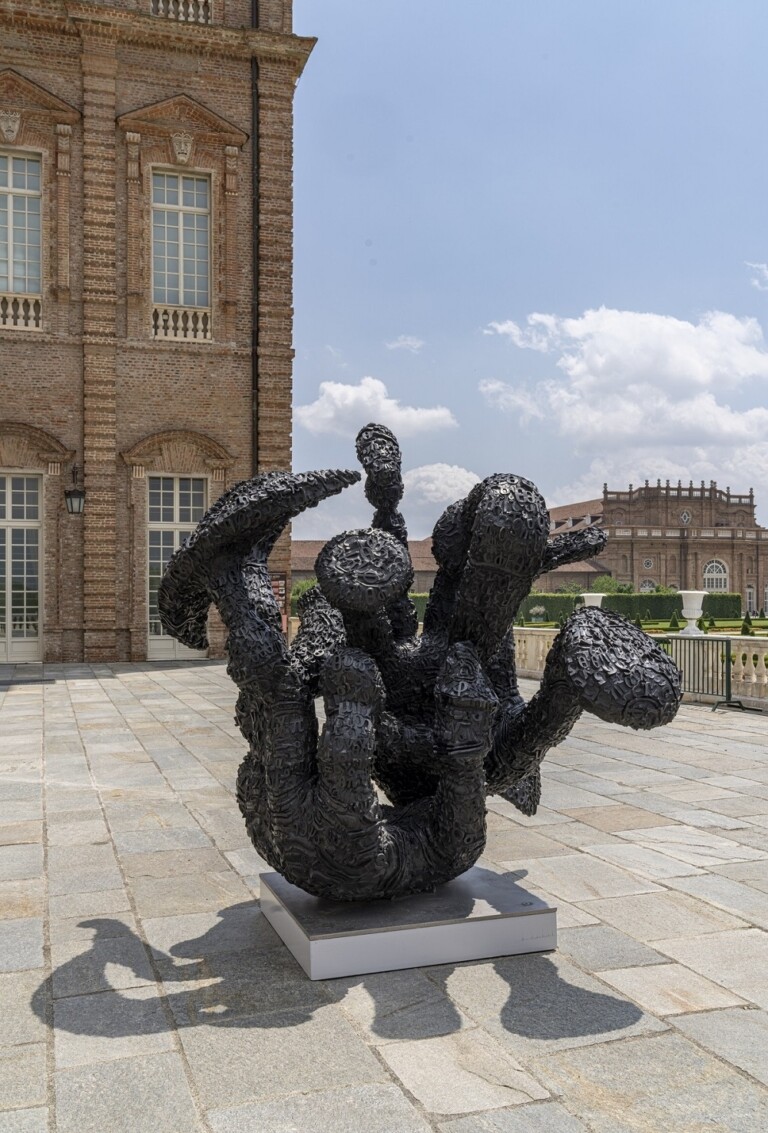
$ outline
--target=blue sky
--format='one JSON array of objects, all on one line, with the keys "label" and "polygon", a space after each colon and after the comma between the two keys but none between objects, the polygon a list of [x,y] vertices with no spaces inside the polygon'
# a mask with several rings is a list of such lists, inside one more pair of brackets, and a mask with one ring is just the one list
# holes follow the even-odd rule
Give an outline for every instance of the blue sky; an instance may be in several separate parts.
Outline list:
[{"label": "blue sky", "polygon": [[[413,537],[426,536],[443,508],[491,471],[512,471],[533,478],[553,506],[648,478],[714,479],[739,491],[755,486],[760,520],[768,524],[768,349],[768,165],[766,161],[768,5],[750,0],[478,0],[472,5],[449,0],[294,0],[294,30],[319,38],[296,93],[294,468],[354,466],[354,433],[370,419],[383,420],[400,435],[407,489],[403,508]],[[295,537],[324,537],[343,527],[368,523],[369,509],[354,490],[295,522]]]}]

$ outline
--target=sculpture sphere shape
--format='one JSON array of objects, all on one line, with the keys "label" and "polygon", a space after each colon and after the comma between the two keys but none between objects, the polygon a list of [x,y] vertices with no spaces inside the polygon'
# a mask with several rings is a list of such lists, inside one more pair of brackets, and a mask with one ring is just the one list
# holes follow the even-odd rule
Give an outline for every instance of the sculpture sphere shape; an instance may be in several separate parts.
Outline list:
[{"label": "sculpture sphere shape", "polygon": [[[250,837],[259,854],[289,881],[313,894],[348,901],[402,896],[432,889],[475,864],[486,843],[486,795],[501,794],[527,815],[535,814],[541,795],[540,765],[547,751],[565,738],[583,711],[632,728],[651,728],[673,720],[681,699],[680,674],[671,659],[641,630],[611,611],[583,607],[570,616],[552,646],[538,692],[526,704],[516,682],[513,619],[536,577],[559,565],[599,555],[607,536],[597,527],[552,537],[545,502],[531,481],[506,472],[488,477],[443,513],[433,531],[433,549],[438,568],[420,634],[408,591],[413,575],[404,520],[398,509],[403,492],[398,441],[385,426],[371,423],[357,435],[357,454],[366,474],[365,495],[375,509],[371,528],[341,533],[326,544],[317,559],[318,584],[299,599],[300,630],[288,647],[267,569],[268,554],[289,520],[360,479],[358,472],[334,470],[298,474],[271,472],[237,484],[219,498],[168,565],[158,594],[161,620],[166,631],[188,646],[204,648],[207,611],[215,603],[227,629],[228,672],[239,689],[235,718],[249,746],[238,773],[237,798]],[[326,718],[320,731],[315,705],[321,696]]]}]

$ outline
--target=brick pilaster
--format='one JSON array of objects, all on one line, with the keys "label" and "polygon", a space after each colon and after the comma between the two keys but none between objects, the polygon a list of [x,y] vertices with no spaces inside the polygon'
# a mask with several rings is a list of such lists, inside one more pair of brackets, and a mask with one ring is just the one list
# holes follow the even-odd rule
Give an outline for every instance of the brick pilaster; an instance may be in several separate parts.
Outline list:
[{"label": "brick pilaster", "polygon": [[[259,244],[259,322],[258,458],[260,471],[291,468],[291,434],[284,423],[291,420],[293,351],[292,344],[293,303],[292,284],[293,242],[293,104],[295,85],[295,70],[283,61],[268,57],[260,60],[260,116],[259,127],[260,167],[259,202],[260,231]],[[270,558],[270,568],[287,574],[290,587],[290,532],[289,528],[277,542]]]},{"label": "brick pilaster", "polygon": [[84,541],[84,648],[86,660],[112,660],[116,654],[117,609],[116,604],[116,306],[116,78],[117,66],[115,40],[111,35],[82,30],[83,114],[83,192],[84,200],[83,263],[83,315],[84,459],[86,498]]}]

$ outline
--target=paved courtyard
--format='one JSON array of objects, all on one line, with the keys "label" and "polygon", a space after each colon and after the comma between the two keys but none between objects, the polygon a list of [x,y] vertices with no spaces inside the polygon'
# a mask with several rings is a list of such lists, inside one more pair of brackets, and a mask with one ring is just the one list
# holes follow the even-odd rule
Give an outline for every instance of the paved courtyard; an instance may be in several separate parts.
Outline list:
[{"label": "paved courtyard", "polygon": [[699,1133],[703,1130],[756,1132],[768,1123],[768,716],[685,705],[673,726],[652,734],[634,734],[587,717],[545,763],[544,806],[532,821],[492,798],[485,867],[511,874],[559,907],[558,952],[311,983],[266,924],[255,901],[262,862],[250,846],[232,795],[244,743],[233,723],[234,690],[221,663],[184,665],[36,666],[0,670],[0,1133],[427,1133]]}]

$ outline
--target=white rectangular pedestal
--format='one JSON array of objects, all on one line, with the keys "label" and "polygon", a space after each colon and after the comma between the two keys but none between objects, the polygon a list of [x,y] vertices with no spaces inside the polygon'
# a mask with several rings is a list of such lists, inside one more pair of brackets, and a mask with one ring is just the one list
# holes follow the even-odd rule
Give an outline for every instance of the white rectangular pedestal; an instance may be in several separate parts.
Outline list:
[{"label": "white rectangular pedestal", "polygon": [[311,979],[322,979],[484,958],[553,950],[556,946],[556,910],[518,885],[510,875],[498,874],[477,866],[433,892],[392,901],[384,900],[358,903],[338,902],[311,896],[273,872],[260,875],[262,912]]}]

